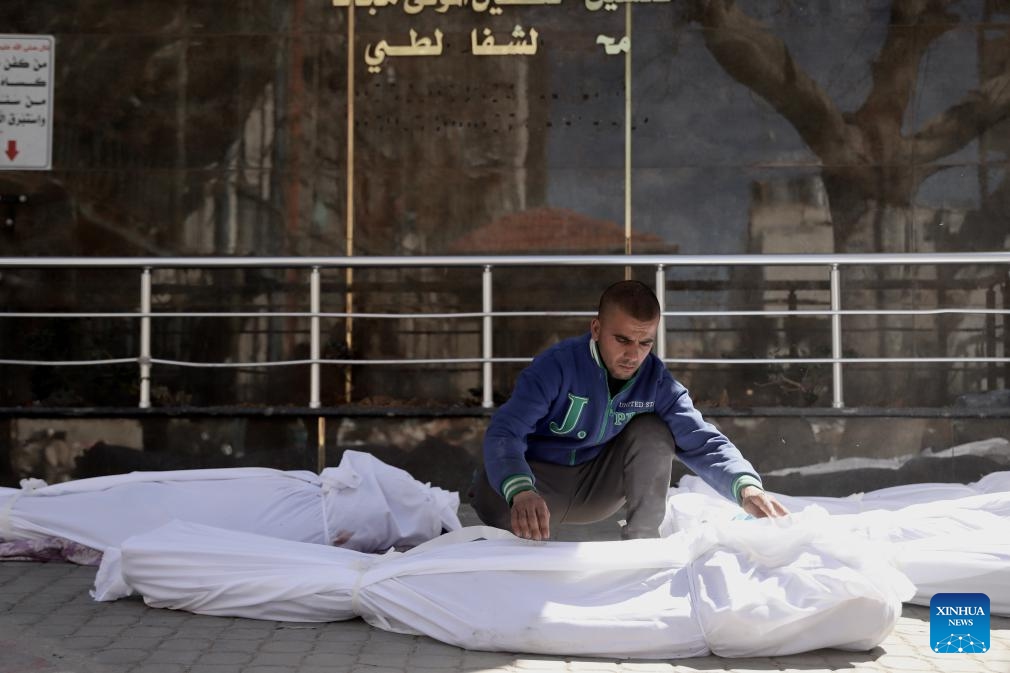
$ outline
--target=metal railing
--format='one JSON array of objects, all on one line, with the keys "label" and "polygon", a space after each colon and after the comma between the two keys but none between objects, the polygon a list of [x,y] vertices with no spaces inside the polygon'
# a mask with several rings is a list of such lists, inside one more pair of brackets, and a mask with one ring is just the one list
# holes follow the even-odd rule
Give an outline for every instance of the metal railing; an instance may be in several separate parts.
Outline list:
[{"label": "metal railing", "polygon": [[[987,308],[867,309],[842,309],[840,268],[858,266],[1005,265],[1010,274],[1010,252],[978,253],[886,254],[648,255],[341,257],[58,257],[0,258],[0,269],[140,269],[139,311],[117,312],[44,312],[0,311],[0,319],[23,318],[127,318],[140,320],[139,352],[136,357],[64,361],[48,360],[0,359],[0,365],[53,366],[90,366],[135,363],[139,365],[139,408],[151,407],[151,372],[154,365],[193,367],[262,367],[310,365],[309,408],[320,408],[320,366],[327,365],[481,364],[482,374],[482,406],[492,407],[492,377],[494,364],[528,362],[530,357],[495,357],[493,346],[494,319],[512,317],[568,317],[596,315],[594,311],[494,311],[493,276],[495,267],[652,267],[655,271],[655,287],[662,309],[658,334],[666,336],[666,319],[674,317],[739,317],[744,316],[831,317],[831,357],[715,358],[671,358],[666,356],[666,338],[657,338],[656,353],[666,364],[832,364],[832,407],[844,407],[843,368],[844,364],[937,363],[1010,363],[1006,346],[1003,356],[887,357],[842,357],[843,316],[928,315],[963,315],[1010,316],[1010,309],[1000,309],[987,302]],[[320,271],[329,268],[480,268],[482,309],[478,312],[406,313],[323,312]],[[828,309],[666,311],[667,270],[674,267],[736,267],[740,266],[778,267],[783,266],[823,267],[828,279],[830,302]],[[182,317],[267,317],[308,318],[310,322],[310,359],[245,362],[190,362],[152,357],[152,320]],[[152,312],[152,271],[168,269],[309,269],[309,311]],[[320,318],[377,319],[481,319],[481,356],[477,358],[329,359],[321,357]]]}]

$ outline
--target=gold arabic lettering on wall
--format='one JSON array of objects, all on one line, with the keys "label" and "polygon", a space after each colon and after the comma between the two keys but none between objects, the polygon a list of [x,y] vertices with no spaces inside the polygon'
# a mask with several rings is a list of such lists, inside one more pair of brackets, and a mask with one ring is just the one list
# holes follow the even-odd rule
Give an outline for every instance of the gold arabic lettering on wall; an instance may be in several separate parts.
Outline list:
[{"label": "gold arabic lettering on wall", "polygon": [[[534,28],[527,29],[517,23],[509,36],[500,40],[489,27],[470,31],[470,53],[476,56],[531,56],[536,54],[539,46],[539,32]],[[381,71],[381,66],[388,57],[421,57],[442,56],[444,32],[436,29],[431,37],[419,37],[415,29],[409,29],[409,44],[394,45],[385,39],[365,46],[364,59],[368,72],[374,74]],[[402,5],[405,14],[416,15],[427,7],[435,7],[435,12],[444,13],[453,7],[468,7],[477,12],[487,12],[492,15],[501,15],[503,6],[561,5],[561,0],[403,0]],[[606,55],[616,55],[630,52],[630,36],[613,37],[601,34],[596,37],[596,44],[602,45]],[[644,3],[668,3],[672,0],[584,0],[585,8],[590,11],[615,11],[620,4]],[[367,8],[373,16],[378,8],[397,5],[400,0],[353,0],[355,7]],[[332,0],[334,7],[350,7],[352,0]]]}]

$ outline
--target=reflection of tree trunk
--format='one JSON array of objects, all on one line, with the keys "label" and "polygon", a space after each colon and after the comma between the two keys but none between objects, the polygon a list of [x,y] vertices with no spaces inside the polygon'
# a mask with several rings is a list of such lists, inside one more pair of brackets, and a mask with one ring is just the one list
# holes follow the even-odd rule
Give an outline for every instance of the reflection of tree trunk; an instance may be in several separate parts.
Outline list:
[{"label": "reflection of tree trunk", "polygon": [[870,204],[862,190],[846,175],[826,168],[823,173],[823,179],[828,197],[831,214],[836,252],[867,252],[871,250],[869,237],[861,224],[866,222]]},{"label": "reflection of tree trunk", "polygon": [[[706,47],[730,76],[768,101],[795,129],[823,164],[823,180],[829,197],[836,252],[904,252],[912,242],[906,228],[914,197],[923,181],[939,169],[935,161],[954,152],[1010,115],[1010,68],[1006,60],[980,77],[979,87],[913,132],[903,134],[903,126],[918,83],[920,62],[936,40],[959,24],[959,18],[947,8],[953,3],[943,0],[893,0],[887,36],[872,66],[872,87],[859,110],[843,113],[821,87],[794,59],[784,41],[730,0],[696,0],[684,4],[684,16],[702,26]],[[883,289],[887,280],[902,279],[904,270],[846,269],[845,280],[850,283],[871,281],[875,288],[861,297],[864,307],[885,308],[896,292]],[[909,337],[888,338],[886,330],[893,321],[881,316],[869,322],[879,331],[873,355],[891,356],[909,352],[915,345]],[[893,401],[893,390],[912,387],[889,370],[887,374],[868,378],[867,387],[880,400]],[[866,355],[872,342],[854,336],[857,355]],[[844,294],[851,302],[852,292]]]}]

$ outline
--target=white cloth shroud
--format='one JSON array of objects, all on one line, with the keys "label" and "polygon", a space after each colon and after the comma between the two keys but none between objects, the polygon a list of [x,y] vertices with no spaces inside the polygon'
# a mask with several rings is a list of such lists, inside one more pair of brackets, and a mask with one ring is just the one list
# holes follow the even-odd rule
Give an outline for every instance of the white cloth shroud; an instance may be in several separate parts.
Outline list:
[{"label": "white cloth shroud", "polygon": [[111,600],[136,591],[150,605],[204,614],[296,621],[334,621],[360,616],[377,627],[401,633],[422,634],[468,649],[626,658],[676,658],[714,654],[733,657],[785,655],[824,647],[866,650],[880,643],[894,627],[903,601],[915,590],[906,578],[856,537],[837,530],[825,513],[813,510],[787,520],[732,523],[701,527],[663,539],[584,543],[523,541],[503,531],[481,527],[459,530],[404,553],[369,555],[338,548],[284,541],[178,521],[129,539],[104,555],[93,594],[99,600]]},{"label": "white cloth shroud", "polygon": [[[995,472],[971,484],[915,484],[898,486],[841,498],[788,496],[776,494],[776,498],[793,513],[815,507],[828,511],[837,527],[872,543],[875,553],[887,555],[917,588],[909,602],[927,606],[935,593],[984,593],[989,597],[991,614],[1010,615],[1010,472]],[[666,516],[660,530],[661,535],[671,535],[705,525],[718,525],[740,515],[739,507],[719,496],[698,478],[687,475],[668,495]]]},{"label": "white cloth shroud", "polygon": [[118,546],[128,537],[149,531],[175,519],[303,542],[331,544],[336,538],[350,536],[341,546],[358,551],[384,551],[393,546],[415,546],[440,534],[444,530],[458,530],[458,494],[418,482],[403,470],[388,465],[367,453],[345,450],[339,467],[324,469],[320,475],[305,471],[284,471],[262,468],[236,468],[133,473],[79,480],[48,486],[29,481],[22,489],[0,488],[0,540],[64,538],[102,551]]}]

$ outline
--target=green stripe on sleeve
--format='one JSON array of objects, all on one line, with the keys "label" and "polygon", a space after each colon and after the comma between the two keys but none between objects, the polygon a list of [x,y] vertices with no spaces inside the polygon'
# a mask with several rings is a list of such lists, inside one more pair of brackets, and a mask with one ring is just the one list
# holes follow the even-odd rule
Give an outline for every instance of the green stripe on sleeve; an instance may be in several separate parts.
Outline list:
[{"label": "green stripe on sleeve", "polygon": [[735,479],[732,485],[732,492],[734,500],[740,505],[740,491],[747,486],[755,486],[763,490],[763,486],[760,479],[750,474],[742,474]]},{"label": "green stripe on sleeve", "polygon": [[510,507],[514,496],[520,492],[528,490],[535,490],[532,477],[526,474],[518,474],[510,476],[503,480],[500,491]]}]

